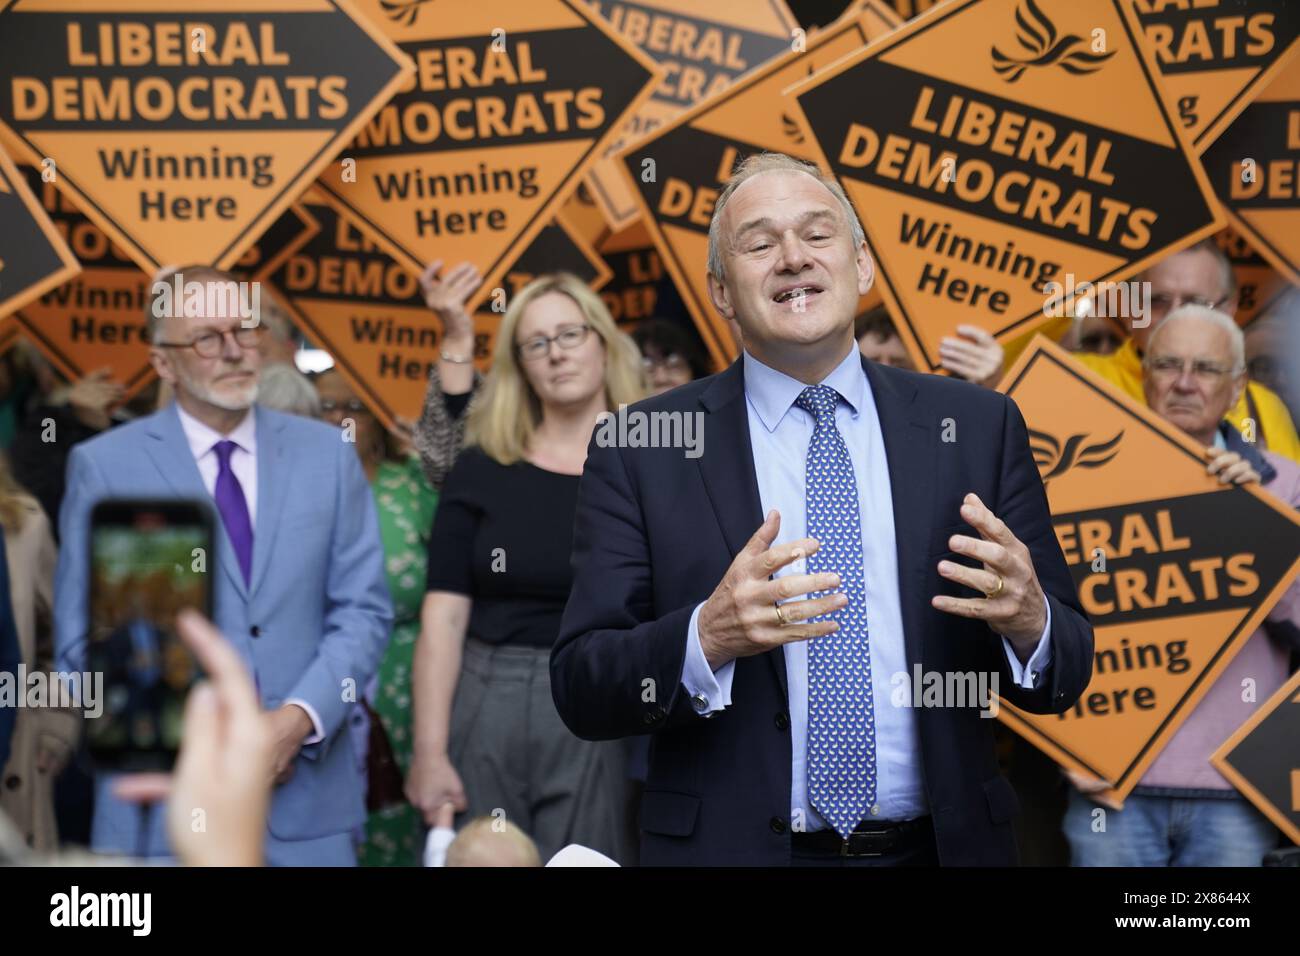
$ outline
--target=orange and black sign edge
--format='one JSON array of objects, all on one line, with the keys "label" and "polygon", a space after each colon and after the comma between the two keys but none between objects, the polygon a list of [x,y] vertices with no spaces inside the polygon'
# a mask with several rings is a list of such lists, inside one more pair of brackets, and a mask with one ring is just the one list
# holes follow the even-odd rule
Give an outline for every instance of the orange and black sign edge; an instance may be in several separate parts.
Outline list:
[{"label": "orange and black sign edge", "polygon": [[[353,140],[359,131],[394,94],[403,80],[416,72],[414,63],[347,0],[326,0],[341,14],[350,18],[394,61],[397,72],[369,103],[359,110],[353,121],[324,144],[316,157],[307,164],[298,175],[287,181],[279,193],[210,264],[219,269],[228,269],[329,165],[340,150]],[[144,272],[152,274],[172,263],[158,263],[129,235],[118,228],[115,221],[76,185],[76,181],[61,168],[56,185],[67,194],[76,207],[137,263]],[[19,140],[39,167],[41,152],[16,129],[9,126],[0,118],[0,129]],[[1,13],[21,0],[0,0]],[[267,12],[293,12],[272,10]]]},{"label": "orange and black sign edge", "polygon": [[[1208,123],[1191,145],[1196,154],[1200,157],[1256,97],[1288,64],[1289,59],[1300,54],[1300,35],[1296,35],[1283,51],[1266,67],[1258,72],[1233,99],[1229,101],[1215,118]],[[1145,51],[1156,68],[1158,78],[1163,77],[1153,51],[1147,45]],[[1126,6],[1131,8],[1136,19],[1136,0],[1126,0]],[[1144,45],[1148,43],[1144,30],[1139,29]],[[1201,72],[1212,73],[1219,71],[1207,70]]]},{"label": "orange and black sign edge", "polygon": [[822,29],[828,30],[835,29],[846,23],[863,19],[875,15],[889,30],[895,30],[902,26],[905,21],[894,8],[880,0],[857,0],[848,5],[839,17]]},{"label": "orange and black sign edge", "polygon": [[19,289],[11,294],[5,293],[0,298],[0,319],[17,311],[23,306],[74,277],[81,272],[81,266],[45,211],[40,201],[29,188],[24,177],[2,147],[0,147],[0,175],[19,199],[62,264],[58,269],[34,283]]},{"label": "orange and black sign edge", "polygon": [[561,212],[557,212],[554,217],[554,223],[561,229],[590,265],[596,276],[586,285],[594,291],[598,291],[613,278],[613,270],[597,250],[594,244],[586,238],[578,228]]},{"label": "orange and black sign edge", "polygon": [[[586,175],[585,179],[594,201],[614,233],[633,225],[637,215],[637,203],[629,210],[616,210],[614,198],[609,196],[603,185],[595,175]],[[789,7],[785,0],[764,0],[777,15],[778,19],[785,21],[787,30],[793,30],[799,28],[800,24]],[[634,142],[628,142],[628,148],[632,148],[657,134],[661,130],[655,129],[644,135]],[[612,167],[622,168],[621,158],[628,149],[623,149],[617,154],[609,157]],[[760,69],[765,65],[761,63],[754,70]],[[600,16],[592,11],[595,16]],[[848,19],[856,19],[855,16]],[[611,24],[610,29],[614,30]]]},{"label": "orange and black sign edge", "polygon": [[[598,30],[649,73],[641,90],[634,96],[625,109],[588,148],[548,200],[539,207],[533,217],[506,247],[494,263],[479,270],[483,277],[482,285],[466,304],[471,315],[504,279],[510,268],[537,235],[555,215],[597,159],[601,150],[617,133],[625,119],[644,104],[651,96],[665,74],[660,66],[650,57],[612,28],[604,18],[597,15],[579,0],[555,0],[567,7],[588,24],[588,28]],[[427,265],[412,252],[391,238],[381,224],[373,222],[368,215],[354,208],[324,176],[314,182],[325,201],[405,268],[418,275]]]},{"label": "orange and black sign edge", "polygon": [[[683,301],[691,312],[697,329],[717,367],[724,368],[736,357],[728,352],[732,337],[726,322],[718,315],[711,302],[698,301],[684,265],[679,260],[633,175],[627,168],[627,162],[634,153],[653,145],[656,140],[694,121],[783,69],[806,53],[791,51],[769,60],[739,78],[715,96],[706,99],[655,130],[648,136],[622,150],[613,157],[631,189],[642,220]],[[829,25],[813,39],[813,47],[856,29],[863,44],[868,43],[866,27],[860,16]]]},{"label": "orange and black sign edge", "polygon": [[[60,343],[48,335],[43,324],[28,316],[24,310],[37,300],[31,299],[15,310],[11,318],[16,334],[21,333],[27,337],[29,343],[69,382],[75,382],[90,373],[92,369],[82,368],[69,357]],[[152,383],[157,376],[151,362],[147,360],[128,377],[117,379],[123,388],[121,402],[128,402]],[[29,156],[24,158],[25,163],[39,170],[39,158],[30,158],[30,149],[20,141],[16,141]],[[72,207],[72,202],[65,195],[62,199]],[[100,227],[87,219],[88,223],[96,230]],[[142,277],[147,280],[149,276],[141,270]],[[0,350],[8,348],[10,343],[5,343]],[[78,208],[75,213],[85,218]],[[133,266],[138,269],[138,263],[131,262]],[[78,274],[86,270],[79,268]],[[106,241],[111,241],[105,233]]]},{"label": "orange and black sign edge", "polygon": [[[1300,286],[1300,264],[1293,264],[1288,257],[1275,248],[1272,242],[1232,208],[1225,203],[1221,205],[1225,211],[1230,224],[1234,229],[1243,234],[1265,260],[1267,264],[1273,267],[1286,282],[1293,286]],[[1300,206],[1290,212],[1300,213]]]},{"label": "orange and black sign edge", "polygon": [[[1287,572],[1281,575],[1273,588],[1237,626],[1224,641],[1197,678],[1189,686],[1117,780],[1110,779],[1028,721],[1025,713],[1001,698],[997,717],[1043,752],[1065,766],[1077,769],[1113,785],[1112,795],[1122,801],[1138,783],[1141,776],[1263,620],[1300,571],[1300,555],[1296,556]],[[1184,454],[1202,468],[1206,465],[1201,448],[1190,438],[1084,365],[1072,359],[1067,351],[1043,335],[1037,335],[997,387],[1014,401],[1013,390],[1039,360],[1052,362]],[[1252,495],[1300,528],[1300,516],[1253,483],[1233,487]]]},{"label": "orange and black sign edge", "polygon": [[[28,340],[61,375],[70,382],[74,382],[89,374],[90,370],[80,368],[64,353],[59,344],[45,334],[41,325],[17,311],[11,320],[22,332]],[[128,401],[150,384],[157,376],[151,362],[147,361],[128,377],[119,381],[123,388],[122,401]]]},{"label": "orange and black sign edge", "polygon": [[295,216],[299,221],[301,229],[273,255],[264,260],[264,264],[253,273],[251,280],[266,284],[284,301],[282,291],[269,281],[269,277],[300,249],[320,232],[321,225],[308,209],[305,200],[298,200],[284,214]]},{"label": "orange and black sign edge", "polygon": [[[1160,113],[1172,138],[1182,150],[1212,221],[1139,259],[1090,280],[1095,283],[1120,281],[1125,277],[1137,274],[1159,259],[1186,248],[1211,235],[1227,224],[1223,207],[1212,188],[1199,157],[1180,128],[1173,121],[1156,77],[1157,72],[1144,38],[1132,10],[1121,0],[1110,0],[1119,15]],[[849,54],[815,74],[785,89],[782,95],[791,101],[793,118],[800,127],[823,168],[833,169],[798,100],[802,93],[831,79],[865,59],[875,56],[982,0],[944,0],[911,19],[902,27],[870,44],[868,48]],[[875,274],[881,285],[882,298],[918,370],[950,375],[941,365],[933,364],[920,346],[921,339],[911,318],[902,307],[882,259],[874,254],[877,244],[872,242],[873,229],[859,209],[859,215],[877,266]],[[1026,334],[1050,320],[1041,310],[1005,326],[995,337],[1001,345]]]},{"label": "orange and black sign edge", "polygon": [[[1300,263],[1293,262],[1290,257],[1282,252],[1251,223],[1238,213],[1230,203],[1219,199],[1220,204],[1227,217],[1228,224],[1246,240],[1249,245],[1288,282],[1294,285],[1300,285]],[[1292,212],[1300,212],[1300,207],[1296,207]],[[1252,104],[1246,103],[1242,112]],[[1300,51],[1295,55],[1300,56]]]},{"label": "orange and black sign edge", "polygon": [[[1253,783],[1240,772],[1232,762],[1232,754],[1241,743],[1248,738],[1258,725],[1273,715],[1281,706],[1300,694],[1300,671],[1297,671],[1235,731],[1210,757],[1210,763],[1265,816],[1293,842],[1300,846],[1300,827],[1271,801],[1264,796]],[[1300,771],[1300,756],[1296,756],[1297,768]],[[1279,753],[1279,759],[1284,760],[1286,755]]]},{"label": "orange and black sign edge", "polygon": [[308,207],[314,203],[301,199],[292,205],[288,213],[298,218],[302,228],[282,249],[254,274],[254,280],[263,283],[284,306],[293,324],[319,348],[329,352],[334,361],[333,368],[340,373],[385,428],[392,429],[395,423],[396,415],[384,397],[371,387],[367,380],[354,372],[349,361],[327,336],[322,333],[318,324],[305,312],[299,309],[296,297],[291,296],[269,278],[306,244],[318,235],[322,227]]}]

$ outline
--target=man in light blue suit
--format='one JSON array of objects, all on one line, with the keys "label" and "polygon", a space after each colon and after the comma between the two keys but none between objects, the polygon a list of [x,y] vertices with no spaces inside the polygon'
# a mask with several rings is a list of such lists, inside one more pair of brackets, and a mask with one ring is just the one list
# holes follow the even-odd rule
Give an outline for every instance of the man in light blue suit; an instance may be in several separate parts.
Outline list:
[{"label": "man in light blue suit", "polygon": [[[253,673],[275,744],[275,775],[266,846],[267,862],[274,865],[354,865],[353,830],[364,821],[364,792],[345,718],[378,666],[389,636],[392,613],[373,498],[353,446],[335,427],[256,406],[261,325],[248,317],[248,300],[228,275],[206,267],[188,267],[154,285],[148,316],[152,364],[176,398],[166,409],[76,446],[68,461],[67,491],[60,515],[62,544],[56,578],[56,648],[62,669],[83,670],[88,600],[89,521],[95,502],[110,497],[211,498],[217,519],[213,617]],[[143,820],[139,809],[112,796],[110,774],[97,778],[92,843],[96,851],[168,856],[162,807]],[[170,294],[188,286],[202,298]]]}]

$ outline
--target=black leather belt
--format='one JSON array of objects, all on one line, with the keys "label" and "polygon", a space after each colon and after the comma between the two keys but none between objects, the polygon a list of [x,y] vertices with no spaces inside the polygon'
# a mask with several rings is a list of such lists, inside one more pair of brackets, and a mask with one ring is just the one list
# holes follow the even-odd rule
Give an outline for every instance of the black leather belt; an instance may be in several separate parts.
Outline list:
[{"label": "black leather belt", "polygon": [[914,845],[922,838],[934,835],[931,817],[927,815],[910,821],[898,822],[862,822],[845,839],[832,829],[792,834],[792,850],[796,852],[850,857],[879,856]]}]

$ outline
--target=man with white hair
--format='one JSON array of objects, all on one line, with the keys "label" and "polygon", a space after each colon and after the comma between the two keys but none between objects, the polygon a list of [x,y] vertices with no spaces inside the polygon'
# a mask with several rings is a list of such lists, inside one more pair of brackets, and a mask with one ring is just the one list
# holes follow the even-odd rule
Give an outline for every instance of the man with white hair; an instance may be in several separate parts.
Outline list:
[{"label": "man with white hair", "polygon": [[[1251,636],[1143,776],[1121,810],[1108,810],[1105,830],[1095,833],[1092,816],[1098,805],[1080,792],[1072,792],[1064,824],[1076,866],[1258,866],[1279,838],[1272,824],[1252,807],[1208,761],[1211,754],[1288,680],[1290,654],[1300,649],[1300,581],[1296,582],[1285,592],[1260,629]],[[1143,363],[1143,389],[1150,408],[1204,446],[1208,471],[1225,483],[1257,482],[1293,507],[1300,507],[1300,467],[1285,457],[1250,444],[1224,417],[1246,385],[1243,333],[1228,315],[1203,306],[1186,305],[1170,313],[1149,337]],[[1254,681],[1255,693],[1249,701],[1242,699],[1245,680]]]},{"label": "man with white hair", "polygon": [[[1231,263],[1213,239],[1207,239],[1158,261],[1137,278],[1150,286],[1150,310],[1141,325],[1134,321],[1129,339],[1117,350],[1110,354],[1076,353],[1076,358],[1136,399],[1143,398],[1143,362],[1152,334],[1174,310],[1186,305],[1197,305],[1218,310],[1229,317],[1235,314],[1237,301],[1235,277]],[[1279,396],[1260,382],[1244,379],[1238,397],[1225,411],[1225,418],[1249,440],[1300,463],[1300,440],[1288,409]]]},{"label": "man with white hair", "polygon": [[[352,710],[347,688],[364,688],[375,671],[389,637],[392,612],[373,497],[353,447],[328,425],[258,406],[262,327],[256,315],[244,316],[232,276],[208,267],[194,265],[155,282],[147,316],[153,367],[176,396],[164,409],[76,446],[69,457],[67,487],[60,518],[62,541],[55,586],[55,645],[61,669],[83,671],[89,620],[89,534],[94,504],[114,497],[210,500],[216,515],[213,620],[238,650],[255,679],[274,747],[274,782],[265,855],[271,865],[350,865],[356,862],[351,833],[364,819],[364,797],[344,719]],[[102,852],[163,856],[169,853],[161,807],[143,823],[136,809],[112,797],[110,775],[99,776],[91,847]],[[166,294],[172,282],[186,287],[185,309]]]}]

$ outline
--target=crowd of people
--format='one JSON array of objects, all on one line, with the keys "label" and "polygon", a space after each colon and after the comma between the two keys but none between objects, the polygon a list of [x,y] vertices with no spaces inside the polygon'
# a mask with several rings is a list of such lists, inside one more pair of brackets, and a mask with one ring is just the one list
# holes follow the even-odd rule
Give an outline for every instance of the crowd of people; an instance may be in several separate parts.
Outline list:
[{"label": "crowd of people", "polygon": [[[716,378],[689,324],[666,316],[621,331],[598,296],[572,275],[543,275],[515,295],[501,320],[489,370],[475,369],[469,301],[483,281],[473,264],[431,263],[420,282],[443,335],[420,417],[386,427],[338,370],[304,376],[294,365],[298,335],[273,301],[253,329],[225,317],[147,313],[157,385],[126,400],[106,369],[68,384],[23,343],[1,361],[0,544],[0,670],[80,671],[85,661],[88,514],[105,497],[207,497],[221,526],[213,622],[189,614],[178,626],[210,679],[190,695],[182,756],[173,782],[92,773],[79,750],[79,713],[71,709],[0,709],[0,815],[27,853],[86,843],[94,852],[210,863],[419,866],[429,831],[459,834],[439,858],[467,864],[539,865],[576,843],[619,863],[823,861],[825,836],[883,862],[1001,862],[1017,797],[998,788],[991,721],[922,727],[868,690],[923,645],[930,667],[938,640],[979,623],[1002,637],[983,658],[961,650],[954,662],[1004,670],[1009,696],[1039,713],[1072,705],[1090,674],[1091,635],[1053,538],[1040,485],[1015,503],[982,492],[982,462],[955,464],[933,528],[948,533],[907,553],[944,559],[936,573],[899,566],[906,519],[882,520],[901,495],[901,452],[891,435],[894,391],[1002,417],[994,389],[1023,342],[1005,348],[983,329],[963,325],[939,349],[948,376],[916,374],[884,309],[853,316],[872,271],[853,210],[834,182],[792,159],[742,166],[718,201],[710,248],[715,300],[746,354]],[[1150,327],[1086,313],[1047,329],[1084,363],[1206,447],[1206,469],[1224,482],[1254,483],[1300,508],[1300,307],[1288,296],[1244,332],[1236,323],[1233,269],[1216,244],[1203,242],[1150,267]],[[1281,836],[1209,763],[1209,756],[1252,712],[1236,689],[1248,674],[1266,701],[1300,661],[1300,583],[1292,585],[1099,835],[1089,823],[1103,785],[1065,772],[1005,732],[996,750],[1019,790],[1021,856],[1031,862],[1088,865],[1259,864]],[[702,463],[594,450],[599,416],[648,398],[653,409],[704,409],[719,416]],[[970,776],[939,781],[933,756],[959,744]],[[1018,416],[1002,440],[1036,483]],[[759,732],[732,737],[761,718],[781,739],[744,761]],[[783,807],[743,805],[760,783],[789,798]],[[213,807],[207,838],[188,827],[187,806]],[[232,277],[204,266],[181,266],[186,279],[219,284]],[[865,707],[866,749],[856,723],[822,715]],[[982,787],[976,836],[961,804]],[[734,844],[776,838],[785,849],[760,853]],[[785,654],[776,681],[752,662]],[[741,211],[776,210],[756,231]],[[962,601],[981,590],[992,617]]]}]

